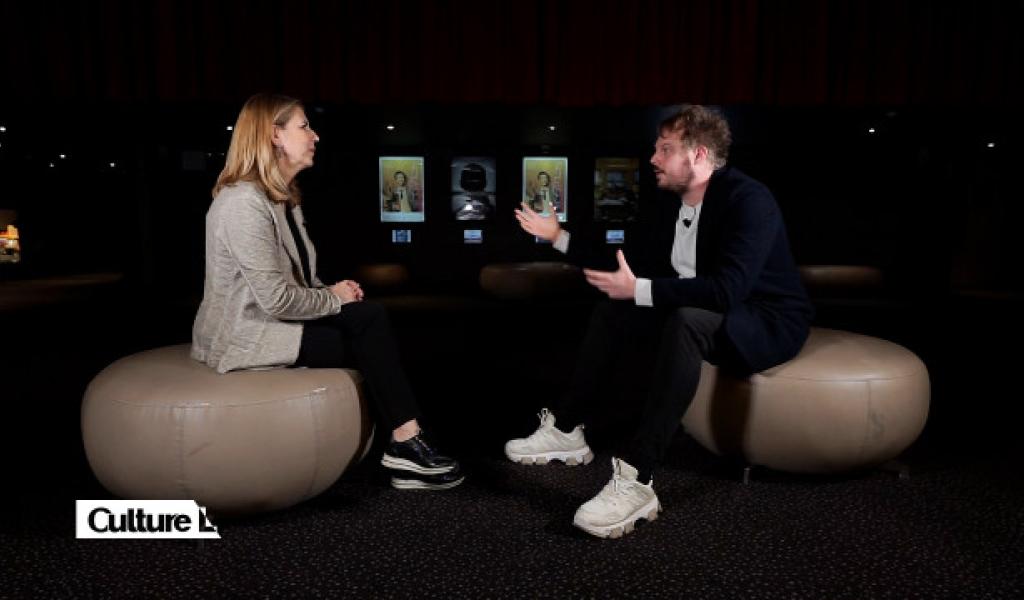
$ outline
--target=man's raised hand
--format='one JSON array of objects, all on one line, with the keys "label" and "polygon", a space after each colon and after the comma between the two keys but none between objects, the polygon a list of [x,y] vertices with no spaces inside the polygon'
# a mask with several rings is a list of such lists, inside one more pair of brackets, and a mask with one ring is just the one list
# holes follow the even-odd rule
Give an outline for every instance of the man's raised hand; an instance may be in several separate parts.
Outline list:
[{"label": "man's raised hand", "polygon": [[588,282],[601,291],[607,294],[609,298],[618,300],[625,299],[635,300],[636,278],[630,268],[621,249],[616,253],[619,269],[612,272],[584,269],[584,273]]},{"label": "man's raised hand", "polygon": [[561,229],[556,212],[553,210],[546,216],[533,211],[525,202],[521,204],[521,209],[515,209],[516,217],[524,231],[553,243],[557,239]]}]

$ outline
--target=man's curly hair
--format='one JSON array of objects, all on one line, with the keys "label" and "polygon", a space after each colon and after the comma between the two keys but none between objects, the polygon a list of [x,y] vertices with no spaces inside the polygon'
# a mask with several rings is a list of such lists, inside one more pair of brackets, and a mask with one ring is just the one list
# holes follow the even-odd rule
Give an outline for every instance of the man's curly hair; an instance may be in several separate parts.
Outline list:
[{"label": "man's curly hair", "polygon": [[728,123],[722,114],[715,110],[700,105],[682,104],[678,112],[662,121],[659,127],[659,134],[667,136],[673,134],[678,135],[681,141],[690,148],[700,145],[707,147],[710,152],[715,168],[720,168],[726,164],[730,145],[732,140],[731,133]]}]

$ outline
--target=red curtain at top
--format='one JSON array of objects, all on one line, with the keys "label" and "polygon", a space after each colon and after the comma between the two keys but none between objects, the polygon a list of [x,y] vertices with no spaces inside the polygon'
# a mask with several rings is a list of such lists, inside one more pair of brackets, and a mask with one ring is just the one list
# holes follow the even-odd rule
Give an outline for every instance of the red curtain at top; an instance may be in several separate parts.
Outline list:
[{"label": "red curtain at top", "polygon": [[671,103],[679,101],[784,105],[956,104],[1012,105],[1022,102],[1022,40],[1015,30],[1024,16],[1024,2],[952,3],[898,1],[704,0],[473,0],[341,2],[316,1],[174,0],[65,3],[24,0],[2,3],[0,47],[4,99],[16,102],[43,100],[119,101],[237,100],[259,90],[279,90],[312,101],[398,104],[483,102],[577,106]]}]

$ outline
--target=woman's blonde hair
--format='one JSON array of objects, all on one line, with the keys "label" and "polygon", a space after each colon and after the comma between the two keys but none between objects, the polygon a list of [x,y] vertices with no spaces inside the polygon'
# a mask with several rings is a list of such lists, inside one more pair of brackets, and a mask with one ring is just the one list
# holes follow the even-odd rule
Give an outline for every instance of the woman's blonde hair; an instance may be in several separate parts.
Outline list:
[{"label": "woman's blonde hair", "polygon": [[224,167],[218,178],[212,193],[214,197],[226,186],[242,181],[250,181],[261,187],[273,202],[288,202],[293,205],[301,203],[301,194],[294,180],[287,182],[278,167],[277,152],[272,141],[275,126],[284,127],[296,109],[303,108],[299,100],[281,95],[261,93],[250,97],[243,106],[234,127]]}]

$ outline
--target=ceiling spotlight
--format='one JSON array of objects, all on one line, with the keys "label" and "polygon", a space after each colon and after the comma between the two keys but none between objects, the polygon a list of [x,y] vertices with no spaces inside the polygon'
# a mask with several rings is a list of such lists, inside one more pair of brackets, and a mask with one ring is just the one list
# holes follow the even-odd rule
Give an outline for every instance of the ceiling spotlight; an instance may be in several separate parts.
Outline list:
[{"label": "ceiling spotlight", "polygon": [[993,142],[989,142],[986,144],[987,148],[993,148],[995,147],[995,143]]},{"label": "ceiling spotlight", "polygon": [[868,129],[868,133],[873,134],[876,132],[876,129],[872,127]]},{"label": "ceiling spotlight", "polygon": [[230,131],[229,132],[233,131],[233,126],[230,125],[226,127],[226,131]]},{"label": "ceiling spotlight", "polygon": [[393,124],[389,124],[385,126],[386,130],[391,131],[395,130],[395,126]]}]

